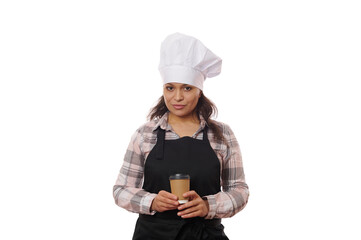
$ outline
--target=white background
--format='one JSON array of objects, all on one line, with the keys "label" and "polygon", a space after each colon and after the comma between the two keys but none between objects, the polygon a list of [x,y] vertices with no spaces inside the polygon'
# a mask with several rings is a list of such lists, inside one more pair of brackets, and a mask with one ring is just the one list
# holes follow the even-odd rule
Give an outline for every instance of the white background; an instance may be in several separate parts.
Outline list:
[{"label": "white background", "polygon": [[179,31],[196,37],[223,59],[222,75],[205,81],[204,92],[219,108],[218,120],[229,124],[238,138],[242,151],[246,178],[251,193],[247,207],[233,218],[223,220],[225,230],[230,239],[360,239],[361,196],[360,191],[361,129],[360,124],[361,8],[357,1],[323,1],[319,0],[289,1],[102,1],[65,0],[61,1],[13,1],[0,2],[0,201],[1,239],[131,239],[137,215],[116,206],[112,196],[112,188],[122,163],[126,148],[133,132],[146,121],[146,114],[163,92],[158,67],[160,42],[169,34]]}]

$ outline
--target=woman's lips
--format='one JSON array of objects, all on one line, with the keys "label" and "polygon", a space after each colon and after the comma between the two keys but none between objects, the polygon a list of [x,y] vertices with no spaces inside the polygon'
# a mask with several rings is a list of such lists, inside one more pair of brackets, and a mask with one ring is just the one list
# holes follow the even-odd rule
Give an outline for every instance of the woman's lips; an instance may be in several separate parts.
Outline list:
[{"label": "woman's lips", "polygon": [[184,105],[173,105],[174,108],[178,110],[180,110],[184,108],[186,106]]}]

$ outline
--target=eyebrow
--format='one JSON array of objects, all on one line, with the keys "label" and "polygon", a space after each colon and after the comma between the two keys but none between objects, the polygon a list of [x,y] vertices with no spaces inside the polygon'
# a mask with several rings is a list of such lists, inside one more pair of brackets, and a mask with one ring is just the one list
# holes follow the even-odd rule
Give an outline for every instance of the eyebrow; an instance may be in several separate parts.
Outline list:
[{"label": "eyebrow", "polygon": [[[190,87],[192,86],[188,84],[184,84],[180,87]],[[166,85],[171,86],[175,87],[174,86],[174,84],[170,83],[166,83]]]}]

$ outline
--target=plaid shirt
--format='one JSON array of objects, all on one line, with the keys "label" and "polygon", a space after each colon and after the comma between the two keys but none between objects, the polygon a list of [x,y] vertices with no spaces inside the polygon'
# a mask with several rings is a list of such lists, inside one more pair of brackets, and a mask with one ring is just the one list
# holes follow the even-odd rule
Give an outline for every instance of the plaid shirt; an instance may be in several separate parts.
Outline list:
[{"label": "plaid shirt", "polygon": [[[113,195],[117,205],[129,211],[144,214],[152,215],[156,212],[150,210],[151,205],[153,200],[157,194],[148,192],[142,189],[145,162],[149,154],[155,145],[157,140],[157,131],[155,131],[159,126],[166,131],[165,140],[174,140],[179,138],[168,123],[168,112],[163,117],[158,120],[153,120],[140,127],[133,135],[125,155],[124,161],[113,189]],[[227,144],[216,139],[211,129],[208,130],[208,136],[211,146],[214,150],[220,162],[221,167],[220,171],[222,191],[214,195],[205,196],[209,204],[209,212],[205,219],[230,217],[243,209],[247,203],[249,194],[248,187],[245,180],[240,149],[237,141],[230,127],[224,123],[216,122],[222,131],[225,140]],[[201,117],[200,127],[192,137],[201,140],[203,139],[203,130],[207,123]]]}]

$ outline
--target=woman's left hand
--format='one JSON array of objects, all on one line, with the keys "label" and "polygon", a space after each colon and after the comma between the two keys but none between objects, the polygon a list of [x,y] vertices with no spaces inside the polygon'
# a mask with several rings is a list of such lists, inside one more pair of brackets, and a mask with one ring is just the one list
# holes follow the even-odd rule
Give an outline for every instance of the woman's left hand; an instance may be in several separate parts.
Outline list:
[{"label": "woman's left hand", "polygon": [[183,218],[204,217],[208,214],[209,210],[209,205],[207,200],[203,200],[195,191],[190,191],[183,194],[184,198],[189,198],[189,202],[183,204],[178,207],[179,213],[178,211],[178,216],[180,216]]}]

